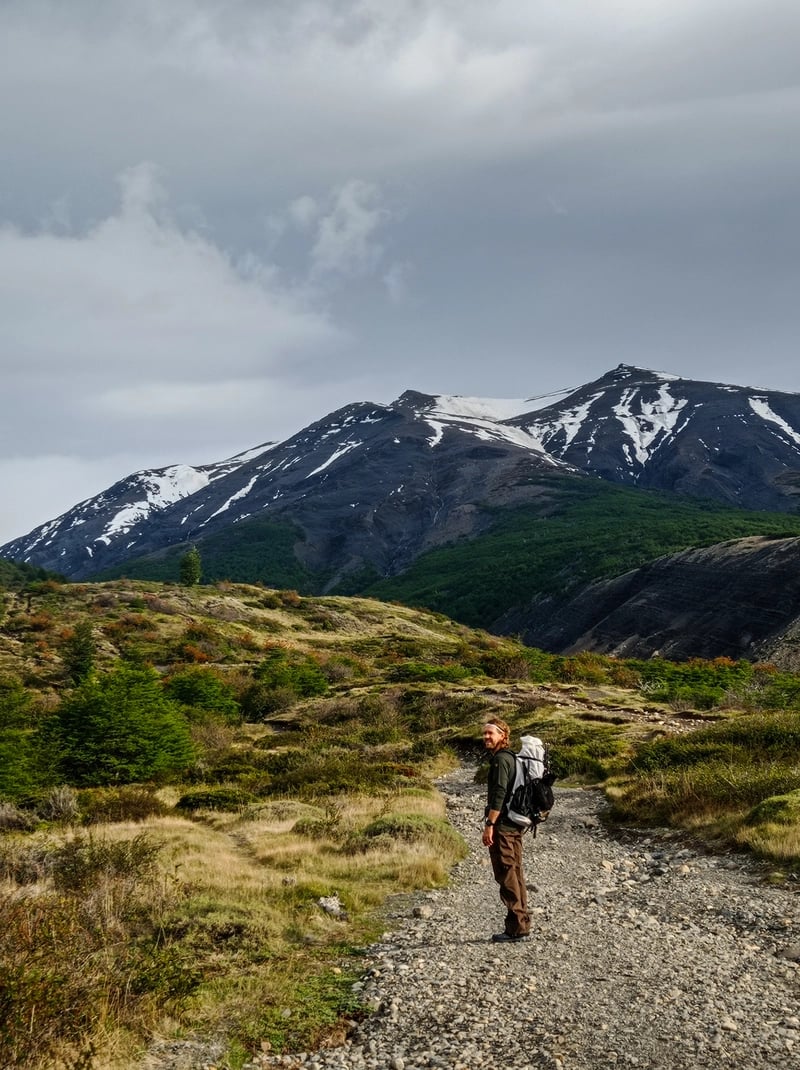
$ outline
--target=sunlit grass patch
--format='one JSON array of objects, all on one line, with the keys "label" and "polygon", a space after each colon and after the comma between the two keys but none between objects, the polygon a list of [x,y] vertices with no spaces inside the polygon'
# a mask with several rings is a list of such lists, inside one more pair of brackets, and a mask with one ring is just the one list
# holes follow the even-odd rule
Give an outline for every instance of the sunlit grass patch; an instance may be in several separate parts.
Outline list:
[{"label": "sunlit grass patch", "polygon": [[800,866],[800,788],[785,794],[770,797],[750,809],[736,835],[737,842],[749,847],[765,857],[779,861],[788,861]]}]

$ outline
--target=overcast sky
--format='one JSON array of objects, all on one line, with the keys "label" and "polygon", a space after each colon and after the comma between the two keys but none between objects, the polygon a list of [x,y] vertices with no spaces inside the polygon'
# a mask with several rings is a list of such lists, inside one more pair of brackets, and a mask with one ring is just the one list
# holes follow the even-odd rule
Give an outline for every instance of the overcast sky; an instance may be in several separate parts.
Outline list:
[{"label": "overcast sky", "polygon": [[0,443],[0,543],[18,536],[140,468],[215,461],[265,441],[281,439],[350,400],[391,401],[404,390],[523,398],[591,381],[622,361],[694,378],[797,391],[800,323],[800,4],[795,0],[168,0],[0,0],[0,351],[4,397]]}]

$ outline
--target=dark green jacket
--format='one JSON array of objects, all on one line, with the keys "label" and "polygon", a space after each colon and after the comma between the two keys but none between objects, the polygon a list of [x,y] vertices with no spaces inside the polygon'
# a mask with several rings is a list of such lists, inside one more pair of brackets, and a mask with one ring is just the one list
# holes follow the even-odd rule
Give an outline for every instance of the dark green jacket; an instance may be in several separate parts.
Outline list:
[{"label": "dark green jacket", "polygon": [[[514,752],[509,749],[503,749],[492,755],[490,759],[487,788],[487,801],[486,814],[491,810],[503,811],[514,782],[516,770],[516,761]],[[511,823],[505,821],[505,814],[501,812],[500,822],[511,828],[517,828]]]}]

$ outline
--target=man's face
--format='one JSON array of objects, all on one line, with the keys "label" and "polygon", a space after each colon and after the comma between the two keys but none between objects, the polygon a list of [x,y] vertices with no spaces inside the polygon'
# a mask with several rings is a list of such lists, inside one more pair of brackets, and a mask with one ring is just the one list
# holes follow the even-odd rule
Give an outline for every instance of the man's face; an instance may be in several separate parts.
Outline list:
[{"label": "man's face", "polygon": [[504,742],[504,734],[495,724],[486,724],[483,729],[483,741],[485,749],[492,751],[502,746]]}]

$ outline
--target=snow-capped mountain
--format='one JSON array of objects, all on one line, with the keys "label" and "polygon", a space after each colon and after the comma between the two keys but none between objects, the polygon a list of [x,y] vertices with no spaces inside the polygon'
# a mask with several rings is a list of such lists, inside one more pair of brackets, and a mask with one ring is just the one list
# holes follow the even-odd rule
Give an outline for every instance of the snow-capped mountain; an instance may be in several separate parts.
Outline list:
[{"label": "snow-capped mountain", "polygon": [[724,501],[742,508],[795,512],[800,502],[800,395],[683,379],[668,374],[621,366],[537,412],[513,418],[509,422],[530,434],[548,453],[609,481]]},{"label": "snow-capped mountain", "polygon": [[174,503],[206,490],[217,480],[232,475],[240,467],[270,448],[270,443],[240,453],[224,461],[197,467],[181,464],[135,473],[118,482],[100,494],[77,505],[61,516],[39,527],[22,539],[13,541],[1,549],[9,559],[24,560],[23,556],[31,562],[43,558],[53,559],[54,549],[62,559],[67,557],[67,546],[77,538],[90,561],[103,548],[124,543],[132,530],[152,520]]},{"label": "snow-capped mountain", "polygon": [[298,533],[296,554],[305,566],[335,578],[367,566],[380,576],[400,573],[423,551],[487,529],[495,508],[531,502],[545,505],[553,479],[579,475],[728,502],[740,507],[795,512],[800,501],[800,395],[700,382],[621,365],[592,383],[552,395],[518,400],[486,399],[407,392],[391,404],[355,403],[329,415],[281,443],[264,445],[219,463],[196,468],[179,465],[131,476],[31,533],[0,548],[0,557],[27,562],[82,579],[138,557],[224,533],[255,518],[292,522]]},{"label": "snow-capped mountain", "polygon": [[386,575],[400,570],[426,548],[485,527],[484,505],[528,500],[537,472],[576,472],[568,463],[549,455],[529,432],[508,422],[509,417],[529,409],[531,402],[424,395],[409,391],[389,406],[361,402],[344,407],[281,443],[259,447],[219,464],[195,468],[177,465],[156,471],[138,473],[0,549],[0,556],[41,565],[72,578],[83,578],[149,552],[203,538],[255,517],[290,519],[306,536],[300,551],[308,567],[346,570],[368,564]]}]

